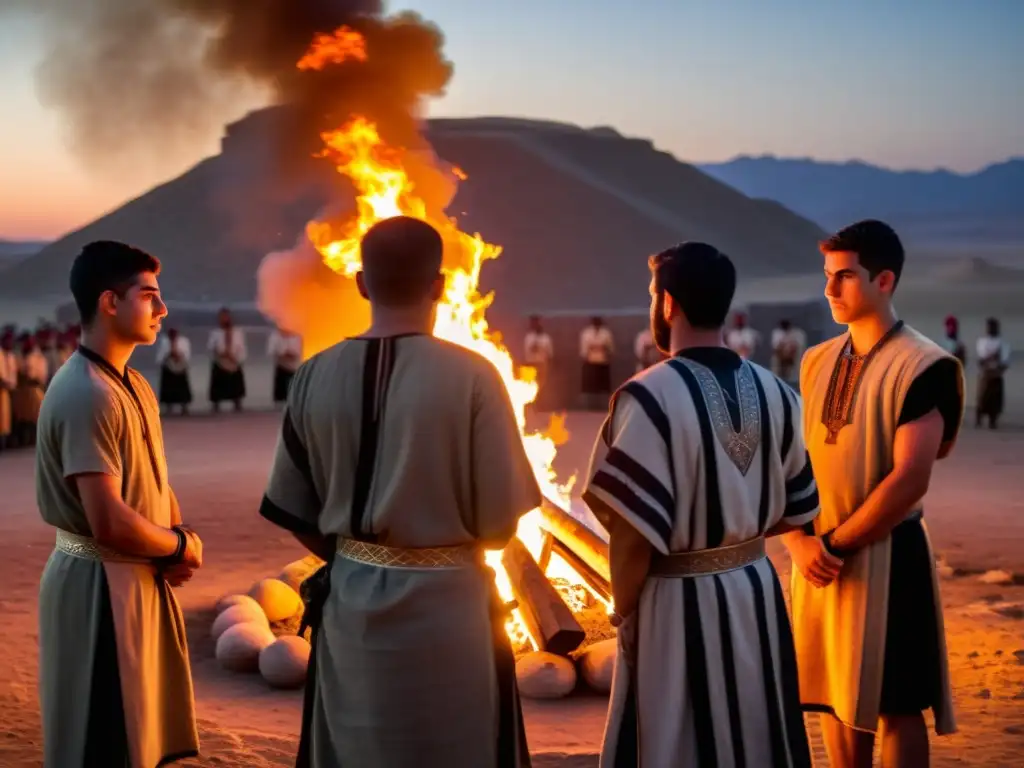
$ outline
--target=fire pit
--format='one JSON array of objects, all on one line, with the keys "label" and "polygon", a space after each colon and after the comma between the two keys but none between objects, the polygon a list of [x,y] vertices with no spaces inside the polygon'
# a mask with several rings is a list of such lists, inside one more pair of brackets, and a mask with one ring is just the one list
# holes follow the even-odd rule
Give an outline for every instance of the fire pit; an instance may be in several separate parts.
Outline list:
[{"label": "fire pit", "polygon": [[[614,631],[609,622],[610,601],[608,544],[600,534],[558,503],[546,500],[522,520],[518,534],[503,551],[491,553],[499,590],[513,609],[506,625],[517,659],[517,670],[524,695],[551,698],[565,695],[576,688],[579,673],[590,688],[603,693],[609,691],[615,650]],[[298,605],[297,594],[302,581],[324,564],[317,557],[309,556],[286,566],[275,579],[265,579],[252,586],[247,596],[231,595],[221,599],[213,631],[218,641],[218,657],[224,667],[237,671],[258,671],[274,687],[293,687],[301,681],[307,661],[289,638],[295,637],[302,620],[301,606],[288,617],[281,616],[282,605]],[[233,624],[254,624],[271,631],[230,631]],[[281,671],[282,664],[290,664],[299,668]],[[251,658],[248,664],[238,660],[247,653]]]}]

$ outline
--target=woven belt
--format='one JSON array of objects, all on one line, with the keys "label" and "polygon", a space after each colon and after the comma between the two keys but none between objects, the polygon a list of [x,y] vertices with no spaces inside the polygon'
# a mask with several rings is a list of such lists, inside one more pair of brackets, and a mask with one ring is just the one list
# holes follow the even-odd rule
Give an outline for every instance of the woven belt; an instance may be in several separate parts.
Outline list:
[{"label": "woven belt", "polygon": [[55,549],[65,554],[83,559],[101,562],[114,562],[144,564],[152,564],[148,559],[122,555],[108,548],[98,544],[91,538],[57,529]]},{"label": "woven belt", "polygon": [[434,548],[403,548],[391,547],[345,538],[338,538],[337,553],[347,559],[366,564],[383,567],[408,568],[458,568],[482,563],[482,554],[479,548],[474,546],[461,546]]},{"label": "woven belt", "polygon": [[742,543],[717,548],[675,553],[668,555],[655,555],[652,559],[649,575],[659,577],[686,577],[710,575],[744,567],[760,560],[766,556],[765,541],[762,536]]}]

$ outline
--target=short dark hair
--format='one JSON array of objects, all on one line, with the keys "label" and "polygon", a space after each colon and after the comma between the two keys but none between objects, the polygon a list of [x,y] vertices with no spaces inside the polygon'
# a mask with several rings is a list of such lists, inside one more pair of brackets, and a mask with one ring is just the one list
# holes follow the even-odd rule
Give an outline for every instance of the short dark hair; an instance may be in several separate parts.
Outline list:
[{"label": "short dark hair", "polygon": [[440,274],[443,254],[443,241],[437,230],[428,223],[411,217],[401,216],[377,222],[363,237],[360,245],[364,285],[371,301],[386,306],[408,306],[424,299]]},{"label": "short dark hair", "polygon": [[116,241],[96,241],[86,245],[75,259],[70,272],[69,286],[77,307],[83,325],[90,325],[97,316],[99,299],[105,291],[114,291],[121,295],[131,287],[138,276],[145,272],[159,274],[161,266],[158,259],[141,249]]},{"label": "short dark hair", "polygon": [[900,281],[905,258],[905,252],[899,237],[893,228],[882,221],[870,219],[857,222],[842,229],[818,244],[822,254],[841,252],[857,253],[859,263],[869,274],[870,279],[874,280],[882,271],[892,271],[895,277],[894,286]]},{"label": "short dark hair", "polygon": [[723,328],[735,293],[737,278],[736,269],[729,257],[711,245],[699,242],[685,242],[667,249],[649,258],[649,264],[654,280],[655,289],[669,294],[679,306],[691,326],[696,329],[711,330]]}]

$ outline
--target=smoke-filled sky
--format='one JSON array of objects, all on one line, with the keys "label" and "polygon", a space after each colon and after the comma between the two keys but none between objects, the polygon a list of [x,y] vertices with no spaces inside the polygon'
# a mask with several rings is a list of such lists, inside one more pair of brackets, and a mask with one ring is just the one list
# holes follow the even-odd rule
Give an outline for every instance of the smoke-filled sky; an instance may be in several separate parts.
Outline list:
[{"label": "smoke-filled sky", "polygon": [[[444,36],[444,53],[455,69],[444,96],[430,104],[433,115],[505,114],[616,126],[625,133],[652,137],[657,145],[687,160],[722,160],[740,153],[864,160],[897,167],[948,167],[965,171],[1024,152],[1024,100],[1018,76],[1024,67],[1024,3],[1008,0],[918,2],[914,0],[814,3],[804,0],[703,2],[689,1],[545,0],[407,0],[400,6],[388,3],[388,12],[408,7],[439,26]],[[116,74],[107,85],[82,76],[88,69],[70,52],[38,69],[56,39],[76,40],[92,22],[81,15],[58,22],[24,12],[26,4],[68,8],[125,6],[113,0],[0,0],[0,169],[0,238],[52,237],[93,217],[217,150],[220,118],[231,119],[295,84],[277,76],[296,43],[279,29],[286,20],[297,37],[305,37],[303,7],[332,23],[346,7],[372,11],[378,0],[281,0],[264,4],[240,0],[139,0],[132,4],[135,34],[115,47],[137,55],[105,63]],[[243,9],[268,5],[288,9],[271,29],[249,18],[215,50],[219,76],[196,83],[196,39],[182,17],[147,15],[147,9]],[[159,153],[141,153],[103,125],[103,114],[143,126],[172,100],[174,119],[152,122],[162,134]],[[408,92],[441,90],[445,82],[442,59],[433,60],[429,33],[417,48],[423,82],[400,83]],[[263,75],[261,87],[240,74],[255,71]],[[379,75],[394,85],[395,72]],[[148,66],[134,65],[144,52]]]}]

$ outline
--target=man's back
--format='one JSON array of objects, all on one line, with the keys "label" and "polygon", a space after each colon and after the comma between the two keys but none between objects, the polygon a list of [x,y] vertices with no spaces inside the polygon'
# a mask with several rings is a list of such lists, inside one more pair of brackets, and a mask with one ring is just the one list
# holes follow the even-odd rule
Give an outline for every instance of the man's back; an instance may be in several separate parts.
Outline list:
[{"label": "man's back", "polygon": [[515,530],[515,521],[503,515],[488,500],[504,495],[515,501],[530,490],[532,472],[524,454],[508,395],[495,368],[485,359],[468,350],[425,335],[351,339],[322,352],[305,364],[294,381],[288,416],[307,450],[312,480],[323,507],[319,528],[358,538],[351,519],[354,499],[365,493],[362,532],[375,543],[400,547],[434,547],[459,545],[481,540],[502,544]]},{"label": "man's back", "polygon": [[497,764],[500,736],[515,733],[514,662],[502,629],[504,617],[497,609],[493,573],[484,566],[482,548],[501,548],[514,533],[520,517],[541,502],[539,490],[523,446],[508,394],[494,365],[475,353],[423,334],[348,340],[317,355],[299,369],[290,391],[279,444],[261,512],[269,520],[298,534],[338,537],[338,555],[331,560],[330,589],[316,641],[315,700],[308,709],[305,742],[313,766],[355,765],[400,766],[427,765],[475,768]]}]

